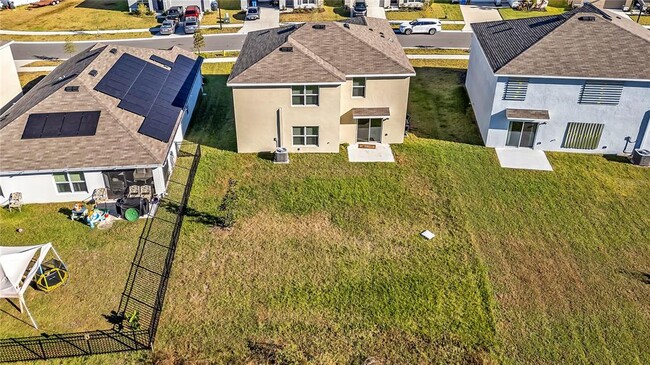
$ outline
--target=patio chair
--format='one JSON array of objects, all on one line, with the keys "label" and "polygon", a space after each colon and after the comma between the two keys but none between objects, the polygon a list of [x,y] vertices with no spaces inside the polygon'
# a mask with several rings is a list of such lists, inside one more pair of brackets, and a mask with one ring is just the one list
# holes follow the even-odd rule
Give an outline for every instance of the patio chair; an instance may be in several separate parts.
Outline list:
[{"label": "patio chair", "polygon": [[141,198],[146,199],[149,201],[151,201],[152,197],[153,197],[152,190],[150,185],[144,185],[140,187],[140,194]]},{"label": "patio chair", "polygon": [[128,198],[136,198],[141,197],[141,195],[140,186],[136,185],[132,185],[128,187],[127,199]]},{"label": "patio chair", "polygon": [[8,206],[10,213],[13,209],[18,209],[21,213],[21,208],[23,204],[22,196],[22,192],[14,192],[10,194]]},{"label": "patio chair", "polygon": [[94,204],[97,205],[103,203],[105,207],[107,200],[108,202],[108,193],[106,188],[98,188],[93,191],[92,198]]}]

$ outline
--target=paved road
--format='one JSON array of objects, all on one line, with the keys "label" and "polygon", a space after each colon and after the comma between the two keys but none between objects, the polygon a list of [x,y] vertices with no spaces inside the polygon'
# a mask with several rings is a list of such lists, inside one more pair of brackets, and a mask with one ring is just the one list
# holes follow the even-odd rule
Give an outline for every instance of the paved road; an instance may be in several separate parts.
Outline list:
[{"label": "paved road", "polygon": [[[405,47],[418,47],[423,46],[445,48],[466,48],[470,47],[471,33],[457,32],[442,32],[434,36],[426,35],[412,35],[408,36],[398,35],[399,42]],[[16,42],[10,46],[15,60],[26,60],[44,58],[68,58],[63,49],[64,42]],[[191,51],[193,43],[192,36],[160,36],[152,38],[133,40],[105,41],[106,43],[151,48],[169,48],[176,45]],[[205,35],[205,41],[206,45],[205,50],[241,50],[246,34],[224,34],[222,35]],[[90,41],[76,42],[78,51],[88,47],[97,42]]]}]

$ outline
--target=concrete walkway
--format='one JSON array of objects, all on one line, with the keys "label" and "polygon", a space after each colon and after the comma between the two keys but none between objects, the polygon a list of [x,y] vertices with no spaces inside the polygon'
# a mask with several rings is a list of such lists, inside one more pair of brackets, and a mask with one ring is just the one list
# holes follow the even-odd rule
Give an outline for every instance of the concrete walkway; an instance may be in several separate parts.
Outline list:
[{"label": "concrete walkway", "polygon": [[492,5],[460,5],[461,10],[465,23],[463,31],[471,31],[471,24],[475,23],[491,21],[498,21],[503,20],[497,8]]},{"label": "concrete walkway", "polygon": [[367,16],[370,17],[378,18],[382,19],[386,19],[386,13],[383,7],[375,6],[371,6],[367,7]]},{"label": "concrete walkway", "polygon": [[243,27],[237,32],[243,34],[254,31],[273,28],[278,27],[279,25],[280,12],[278,8],[267,6],[261,6],[260,15],[260,19],[256,20],[245,20]]},{"label": "concrete walkway", "polygon": [[546,156],[544,151],[527,148],[509,148],[495,148],[498,159],[502,168],[548,171],[554,171]]}]

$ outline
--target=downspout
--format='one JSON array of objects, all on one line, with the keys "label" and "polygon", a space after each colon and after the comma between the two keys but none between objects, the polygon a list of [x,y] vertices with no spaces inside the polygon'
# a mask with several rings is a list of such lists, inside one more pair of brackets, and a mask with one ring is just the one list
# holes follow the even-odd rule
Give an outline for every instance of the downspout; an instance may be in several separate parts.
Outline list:
[{"label": "downspout", "polygon": [[276,127],[277,131],[276,132],[276,136],[275,141],[276,139],[276,148],[278,148],[282,147],[282,108],[277,109]]}]

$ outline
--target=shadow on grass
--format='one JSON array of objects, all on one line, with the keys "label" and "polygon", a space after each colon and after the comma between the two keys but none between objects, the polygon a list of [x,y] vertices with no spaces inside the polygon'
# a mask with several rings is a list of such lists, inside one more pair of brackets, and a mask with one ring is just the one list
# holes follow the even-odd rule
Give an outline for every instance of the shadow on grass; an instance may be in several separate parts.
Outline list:
[{"label": "shadow on grass", "polygon": [[128,2],[121,0],[86,0],[75,6],[78,8],[85,8],[92,9],[113,11],[128,12]]},{"label": "shadow on grass", "polygon": [[650,285],[650,273],[641,271],[635,270],[620,269],[618,272],[628,277],[628,278],[637,280],[644,284],[649,285]]},{"label": "shadow on grass", "polygon": [[257,157],[263,160],[273,161],[274,156],[272,152],[259,152],[258,154],[257,152]]},{"label": "shadow on grass", "polygon": [[240,21],[245,21],[246,13],[245,11],[240,11],[232,15],[233,18]]},{"label": "shadow on grass", "polygon": [[[211,226],[215,226],[217,223],[219,218],[215,215],[197,210],[191,207],[186,207],[185,212],[185,216],[190,218],[196,222],[206,225]],[[171,202],[160,203],[162,207],[171,213],[176,214],[178,213],[179,205],[175,203]]]},{"label": "shadow on grass", "polygon": [[625,156],[623,156],[608,154],[610,155],[603,155],[603,159],[604,158],[609,161],[612,162],[622,163],[629,164],[631,163],[629,158]]},{"label": "shadow on grass", "polygon": [[40,82],[46,75],[41,75],[30,81],[25,84],[22,89],[23,93],[24,94],[25,94]]},{"label": "shadow on grass", "polygon": [[412,118],[410,132],[421,138],[434,139],[477,145],[483,145],[464,84],[466,74],[465,70],[449,68],[425,67],[416,67],[416,77],[411,79],[408,111]]},{"label": "shadow on grass", "polygon": [[[11,317],[16,320],[17,320],[30,327],[32,327],[32,324],[21,318],[15,315],[4,310],[0,309],[0,312]],[[19,306],[18,306],[10,300],[7,298],[6,300],[16,309],[17,313],[21,313],[20,312]]]}]

